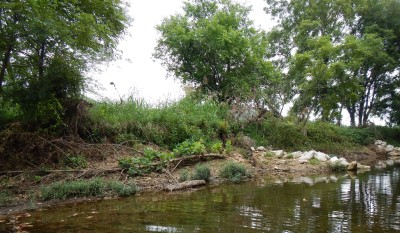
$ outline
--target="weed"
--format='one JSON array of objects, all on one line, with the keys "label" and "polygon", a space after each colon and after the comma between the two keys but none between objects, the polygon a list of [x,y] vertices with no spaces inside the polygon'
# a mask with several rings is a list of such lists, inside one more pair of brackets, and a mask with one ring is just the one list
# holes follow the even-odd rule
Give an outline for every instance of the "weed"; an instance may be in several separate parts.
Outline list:
[{"label": "weed", "polygon": [[336,172],[343,172],[347,170],[347,167],[344,165],[340,163],[328,163],[328,166],[331,171]]},{"label": "weed", "polygon": [[273,152],[269,151],[267,152],[266,152],[262,155],[265,157],[271,158],[275,156],[275,154]]},{"label": "weed", "polygon": [[181,169],[180,175],[178,180],[180,181],[178,182],[183,182],[189,180],[190,176],[190,174],[188,170],[186,169],[182,170]]},{"label": "weed", "polygon": [[[139,157],[133,157],[123,158],[119,160],[119,164],[122,169],[127,169],[127,173],[131,176],[141,175],[155,171],[161,170],[162,168],[169,160],[174,158],[174,153],[168,153],[156,151],[150,148],[146,148],[144,151],[143,156]],[[159,163],[155,166],[156,161]]]},{"label": "weed", "polygon": [[250,175],[249,173],[243,165],[237,163],[231,162],[229,162],[223,167],[222,168],[219,172],[220,177],[227,179],[233,182],[238,182],[251,176]]},{"label": "weed", "polygon": [[126,185],[120,182],[108,181],[99,178],[95,178],[90,180],[83,180],[67,181],[57,182],[45,187],[41,188],[41,198],[44,200],[64,200],[68,198],[77,197],[100,197],[108,195],[112,195],[125,196],[134,194],[137,190],[135,184],[130,184]]},{"label": "weed", "polygon": [[205,180],[207,182],[209,181],[211,176],[211,172],[209,166],[203,164],[199,164],[195,166],[194,172],[192,176],[192,180]]},{"label": "weed", "polygon": [[309,161],[309,164],[312,165],[316,165],[320,163],[320,161],[319,160],[315,158],[311,158]]},{"label": "weed", "polygon": [[11,195],[9,191],[0,191],[0,206],[4,206],[8,205],[13,204],[14,200],[14,199]]},{"label": "weed", "polygon": [[219,141],[214,143],[211,146],[211,152],[214,153],[222,153],[224,151],[223,144],[223,143]]},{"label": "weed", "polygon": [[193,140],[185,140],[185,141],[177,145],[174,150],[173,149],[175,155],[179,157],[182,156],[187,156],[192,155],[203,154],[207,151],[206,150],[205,146],[202,140],[195,141]]},{"label": "weed", "polygon": [[85,157],[81,155],[68,155],[64,158],[64,162],[65,166],[72,168],[86,168],[88,165],[88,163]]}]

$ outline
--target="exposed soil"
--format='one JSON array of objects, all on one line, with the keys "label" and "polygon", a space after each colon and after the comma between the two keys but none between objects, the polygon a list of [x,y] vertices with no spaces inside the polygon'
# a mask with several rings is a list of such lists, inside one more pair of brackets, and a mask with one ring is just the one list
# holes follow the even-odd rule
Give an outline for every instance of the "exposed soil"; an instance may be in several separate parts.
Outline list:
[{"label": "exposed soil", "polygon": [[[223,181],[219,177],[218,173],[221,167],[228,161],[232,161],[237,162],[243,165],[252,173],[254,177],[292,177],[316,174],[323,174],[329,172],[327,164],[322,162],[315,164],[301,163],[295,159],[282,159],[265,157],[262,152],[253,152],[246,156],[238,153],[233,153],[220,159],[212,159],[208,157],[194,159],[188,162],[175,164],[169,166],[159,173],[151,173],[145,176],[130,177],[122,170],[118,166],[118,159],[125,156],[128,153],[113,153],[101,160],[96,157],[91,157],[89,168],[74,172],[65,172],[61,171],[43,175],[26,172],[18,174],[2,174],[0,177],[0,185],[4,188],[15,190],[17,202],[18,204],[6,207],[0,207],[0,220],[9,214],[17,213],[32,208],[38,208],[70,202],[75,202],[97,200],[97,198],[83,198],[64,201],[58,201],[40,202],[33,200],[30,196],[42,186],[60,180],[72,180],[80,178],[85,179],[95,177],[99,177],[126,182],[135,182],[139,188],[141,193],[149,191],[161,191],[168,185],[177,184],[181,173],[185,169],[189,171],[193,170],[195,165],[200,162],[205,163],[210,167],[212,174],[211,184],[217,184]],[[349,161],[357,161],[364,165],[374,165],[377,161],[386,159],[385,153],[377,153],[372,150],[374,148],[367,148],[362,152],[349,154],[344,157]],[[119,152],[126,152],[120,148]],[[7,188],[2,185],[7,183]],[[40,181],[36,178],[40,175]]]}]

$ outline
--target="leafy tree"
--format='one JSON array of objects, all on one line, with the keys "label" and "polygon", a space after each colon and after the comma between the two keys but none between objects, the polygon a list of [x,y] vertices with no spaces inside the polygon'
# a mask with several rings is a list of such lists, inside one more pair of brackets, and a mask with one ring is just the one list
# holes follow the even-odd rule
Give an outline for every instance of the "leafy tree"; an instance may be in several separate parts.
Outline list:
[{"label": "leafy tree", "polygon": [[20,106],[26,118],[42,126],[58,124],[63,122],[66,109],[72,100],[78,98],[85,82],[85,73],[93,63],[109,60],[115,58],[117,42],[124,33],[129,20],[125,12],[123,3],[119,0],[65,1],[40,0],[34,1],[22,0],[7,0],[0,3],[0,31],[1,35],[0,42],[0,94],[3,99],[11,100]]},{"label": "leafy tree", "polygon": [[391,91],[384,89],[389,87],[393,90],[397,88],[393,83],[398,79],[399,59],[399,29],[400,13],[391,9],[399,9],[400,3],[395,0],[381,1],[369,0],[346,0],[342,1],[324,0],[313,1],[309,0],[266,0],[269,5],[265,10],[278,18],[278,25],[269,35],[272,41],[271,54],[276,58],[275,63],[282,69],[287,69],[285,78],[293,91],[291,96],[295,99],[294,111],[300,113],[307,111],[308,116],[311,111],[321,115],[321,119],[330,121],[336,118],[340,121],[342,108],[346,109],[349,113],[352,125],[356,125],[356,116],[360,125],[366,125],[370,116],[377,113],[378,102],[382,100]]},{"label": "leafy tree", "polygon": [[194,0],[190,2],[185,2],[183,15],[179,14],[166,18],[157,28],[161,35],[155,49],[154,58],[161,60],[168,72],[181,79],[183,83],[192,85],[206,94],[215,94],[220,101],[233,102],[243,100],[247,101],[252,100],[260,106],[266,106],[274,112],[278,112],[277,100],[278,94],[270,87],[279,85],[279,74],[275,72],[274,68],[271,63],[265,60],[268,43],[265,33],[254,28],[251,20],[249,20],[248,15],[251,9],[228,0]]}]

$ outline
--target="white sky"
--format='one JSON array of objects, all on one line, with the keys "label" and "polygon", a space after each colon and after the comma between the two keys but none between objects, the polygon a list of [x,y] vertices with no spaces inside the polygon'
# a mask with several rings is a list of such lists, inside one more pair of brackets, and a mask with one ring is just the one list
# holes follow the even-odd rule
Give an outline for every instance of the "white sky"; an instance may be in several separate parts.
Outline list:
[{"label": "white sky", "polygon": [[[123,52],[122,59],[99,67],[102,72],[94,72],[90,75],[105,89],[97,91],[101,97],[115,100],[119,99],[118,94],[109,82],[114,82],[120,95],[125,98],[132,94],[136,97],[141,97],[149,103],[156,103],[163,102],[167,100],[174,100],[185,95],[178,80],[173,77],[167,77],[167,72],[158,61],[153,61],[152,55],[158,36],[155,26],[161,23],[163,18],[178,13],[182,13],[182,8],[184,0],[129,0],[131,6],[129,10],[130,16],[134,18],[132,25],[129,29],[129,35],[119,44],[119,49]],[[266,5],[265,0],[236,0],[237,2],[253,6],[253,10],[249,16],[254,22],[255,26],[267,30],[271,28],[271,21],[268,16],[263,10]]]}]

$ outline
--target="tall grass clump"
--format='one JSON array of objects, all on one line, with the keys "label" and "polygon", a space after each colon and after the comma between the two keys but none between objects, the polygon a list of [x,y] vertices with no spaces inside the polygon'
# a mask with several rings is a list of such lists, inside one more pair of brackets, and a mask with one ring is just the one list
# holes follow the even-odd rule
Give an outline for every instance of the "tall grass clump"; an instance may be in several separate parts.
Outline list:
[{"label": "tall grass clump", "polygon": [[0,206],[6,206],[14,203],[14,199],[10,193],[9,191],[0,191]]},{"label": "tall grass clump", "polygon": [[251,176],[250,175],[250,174],[244,166],[240,164],[232,162],[229,162],[223,166],[219,172],[220,177],[230,180],[232,182],[239,182]]},{"label": "tall grass clump", "polygon": [[48,186],[41,188],[41,198],[44,200],[64,200],[68,198],[77,197],[100,197],[108,195],[126,196],[134,194],[137,190],[136,185],[132,184],[125,184],[118,182],[112,181],[108,181],[98,178],[87,180],[64,181],[53,183]]},{"label": "tall grass clump", "polygon": [[204,181],[209,182],[211,177],[211,172],[210,167],[204,164],[199,164],[197,165],[196,165],[192,176],[192,180],[206,180]]},{"label": "tall grass clump", "polygon": [[187,140],[192,140],[196,141],[202,139],[209,141],[214,140],[218,138],[218,125],[226,114],[227,109],[212,100],[202,101],[198,100],[191,97],[187,97],[175,103],[161,104],[155,107],[145,104],[143,101],[129,100],[119,104],[108,102],[100,102],[95,104],[91,111],[92,127],[94,138],[101,139],[105,137],[112,141],[123,142],[123,140],[135,140],[141,142],[150,142],[173,150],[174,146]]}]

